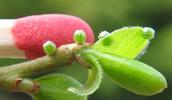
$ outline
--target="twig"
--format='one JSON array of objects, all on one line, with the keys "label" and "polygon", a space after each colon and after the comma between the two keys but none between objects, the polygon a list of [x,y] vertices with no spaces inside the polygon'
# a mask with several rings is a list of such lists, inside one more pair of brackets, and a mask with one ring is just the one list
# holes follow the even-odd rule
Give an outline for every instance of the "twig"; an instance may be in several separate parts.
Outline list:
[{"label": "twig", "polygon": [[75,52],[76,52],[81,49],[89,46],[86,44],[80,45],[74,44],[70,44],[68,45],[64,45],[58,48],[56,53],[54,55],[50,56],[46,56],[22,63],[14,65],[8,66],[7,66],[0,68],[0,87],[10,92],[18,92],[33,93],[39,90],[38,86],[39,87],[37,84],[30,80],[24,78],[27,77],[32,76],[36,74],[39,74],[48,70],[51,70],[55,68],[69,64],[71,64],[75,58],[74,56]]}]

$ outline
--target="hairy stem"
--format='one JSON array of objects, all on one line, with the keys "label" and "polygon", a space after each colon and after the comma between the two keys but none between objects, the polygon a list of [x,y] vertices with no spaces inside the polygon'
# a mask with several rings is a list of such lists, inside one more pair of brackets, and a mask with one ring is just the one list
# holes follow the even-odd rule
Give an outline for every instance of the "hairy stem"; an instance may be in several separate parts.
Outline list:
[{"label": "hairy stem", "polygon": [[54,55],[50,56],[46,56],[38,58],[34,60],[29,61],[18,64],[7,66],[0,68],[0,88],[2,88],[8,91],[13,92],[20,92],[31,93],[36,91],[39,89],[37,83],[34,82],[28,79],[25,79],[25,77],[34,76],[32,75],[43,73],[41,72],[46,72],[47,70],[51,70],[60,66],[66,65],[72,63],[74,59],[74,53],[78,50],[88,46],[87,44],[80,45],[74,44],[70,44],[68,45],[64,45],[58,48],[56,53]]}]

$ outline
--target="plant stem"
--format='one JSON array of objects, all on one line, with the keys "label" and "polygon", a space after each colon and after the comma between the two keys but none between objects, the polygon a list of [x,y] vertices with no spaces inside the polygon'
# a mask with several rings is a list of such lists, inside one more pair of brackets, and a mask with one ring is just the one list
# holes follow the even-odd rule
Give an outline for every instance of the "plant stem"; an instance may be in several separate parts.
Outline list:
[{"label": "plant stem", "polygon": [[66,64],[71,64],[75,58],[74,55],[74,53],[83,48],[89,46],[86,44],[80,45],[74,44],[70,44],[68,45],[64,45],[58,48],[56,53],[54,55],[50,56],[46,56],[38,58],[34,60],[29,61],[22,63],[9,66],[7,66],[0,68],[0,88],[2,88],[8,91],[13,92],[19,92],[32,93],[36,91],[38,91],[39,87],[36,83],[28,79],[23,78],[26,77],[32,76],[36,74],[39,74],[48,70],[51,70],[58,67],[59,66],[68,65]]}]

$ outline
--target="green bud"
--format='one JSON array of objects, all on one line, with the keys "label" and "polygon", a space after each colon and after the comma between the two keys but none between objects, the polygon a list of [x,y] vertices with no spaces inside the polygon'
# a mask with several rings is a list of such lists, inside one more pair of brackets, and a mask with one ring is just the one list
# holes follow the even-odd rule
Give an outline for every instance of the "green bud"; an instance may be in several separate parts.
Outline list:
[{"label": "green bud", "polygon": [[86,38],[85,32],[82,30],[77,30],[74,32],[73,39],[74,41],[79,44],[83,44],[85,42]]},{"label": "green bud", "polygon": [[48,41],[43,44],[43,49],[46,54],[47,55],[51,55],[55,54],[57,49],[55,44],[51,41]]},{"label": "green bud", "polygon": [[99,32],[98,39],[101,39],[109,35],[110,35],[110,33],[106,31],[102,31],[100,34]]},{"label": "green bud", "polygon": [[146,39],[153,39],[154,37],[155,32],[154,29],[153,29],[149,27],[144,27],[143,30],[143,37]]}]

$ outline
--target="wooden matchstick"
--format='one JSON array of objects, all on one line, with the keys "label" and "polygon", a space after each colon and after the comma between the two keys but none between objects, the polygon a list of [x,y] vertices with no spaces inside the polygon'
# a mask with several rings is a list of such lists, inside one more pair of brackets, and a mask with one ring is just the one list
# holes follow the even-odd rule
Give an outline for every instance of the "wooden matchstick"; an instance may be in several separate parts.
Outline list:
[{"label": "wooden matchstick", "polygon": [[10,20],[5,19],[1,19],[0,22],[0,57],[3,58],[26,58],[24,52],[16,47],[13,37],[12,32],[11,30],[14,25],[15,21],[16,20],[12,20],[8,19]]},{"label": "wooden matchstick", "polygon": [[95,42],[94,41],[94,35],[92,30],[88,24],[84,21],[77,17],[72,16],[68,15],[58,14],[48,14],[46,15],[40,15],[30,16],[22,18],[16,19],[1,19],[0,22],[0,58],[25,58],[34,59],[45,55],[42,48],[43,43],[47,41],[51,41],[55,43],[57,47],[61,46],[62,45],[73,43],[73,34],[75,30],[80,29],[86,32],[86,42],[91,43]]}]

